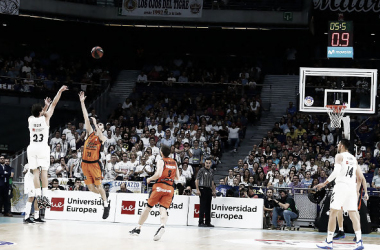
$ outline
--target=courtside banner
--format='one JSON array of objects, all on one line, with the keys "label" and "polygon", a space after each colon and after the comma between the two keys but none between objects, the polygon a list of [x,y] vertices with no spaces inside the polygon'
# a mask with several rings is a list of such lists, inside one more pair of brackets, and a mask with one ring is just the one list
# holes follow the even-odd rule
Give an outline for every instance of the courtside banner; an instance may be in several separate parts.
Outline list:
[{"label": "courtside banner", "polygon": [[126,187],[126,189],[134,193],[141,193],[142,187],[142,182],[130,181],[107,181],[103,180],[102,183],[103,185],[108,184],[110,185],[110,192],[112,193],[116,193],[119,189],[120,191],[120,185],[123,183],[125,183]]},{"label": "courtside banner", "polygon": [[[246,198],[236,198],[222,197],[212,198],[211,223],[217,227],[245,228],[262,229],[263,219],[263,199],[257,198],[250,199]],[[199,211],[200,207],[199,202],[199,196],[191,196],[190,198],[188,218],[188,225],[198,225],[199,221]]]},{"label": "courtside banner", "polygon": [[103,220],[102,217],[104,209],[103,202],[99,194],[94,193],[86,191],[48,191],[48,197],[50,197],[51,203],[51,208],[45,210],[45,218],[48,219],[71,220],[90,221],[103,221],[114,222],[115,213],[116,205],[116,193],[110,193],[109,198],[111,208],[109,216],[106,220]]},{"label": "courtside banner", "polygon": [[[116,212],[115,217],[115,222],[133,223],[137,224],[140,216],[142,212],[147,205],[148,194],[130,194],[118,193],[117,196]],[[187,219],[189,200],[188,196],[175,195],[171,205],[168,211],[169,215],[167,225],[187,225]],[[159,206],[157,205],[152,208],[152,209],[148,218],[145,223],[160,225],[160,217]]]},{"label": "courtside banner", "polygon": [[202,15],[203,0],[123,0],[122,15],[131,16],[143,16],[147,17],[152,16],[171,17],[200,18]]}]

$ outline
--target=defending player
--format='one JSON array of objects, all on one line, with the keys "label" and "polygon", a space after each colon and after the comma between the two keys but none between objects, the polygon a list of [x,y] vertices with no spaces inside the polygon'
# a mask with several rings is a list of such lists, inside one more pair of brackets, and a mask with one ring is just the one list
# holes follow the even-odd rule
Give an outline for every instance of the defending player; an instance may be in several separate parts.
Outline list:
[{"label": "defending player", "polygon": [[90,191],[101,195],[104,205],[103,219],[107,219],[109,215],[110,207],[105,190],[103,189],[101,181],[102,181],[102,173],[100,161],[100,153],[102,145],[106,140],[106,138],[103,134],[104,129],[104,125],[101,123],[97,124],[95,118],[91,116],[94,126],[95,131],[91,126],[87,110],[84,102],[86,98],[84,92],[80,92],[79,95],[80,100],[85,123],[84,127],[86,130],[86,139],[84,144],[84,148],[83,152],[81,165],[83,173],[85,177],[85,183]]},{"label": "defending player", "polygon": [[327,237],[324,243],[316,246],[323,249],[333,249],[333,235],[336,228],[336,221],[338,213],[342,213],[340,210],[348,211],[356,236],[356,246],[355,250],[359,250],[364,249],[361,237],[361,230],[359,214],[357,208],[357,193],[356,186],[357,175],[360,180],[364,177],[359,168],[355,157],[348,152],[349,142],[347,139],[342,139],[338,145],[338,153],[335,158],[334,170],[327,180],[323,183],[319,184],[315,187],[319,190],[335,179],[336,184],[331,197],[330,212]]},{"label": "defending player", "polygon": [[160,205],[160,215],[161,225],[154,236],[153,240],[157,241],[160,239],[165,231],[165,227],[168,217],[167,209],[170,207],[172,200],[174,196],[174,180],[178,180],[179,176],[179,171],[175,160],[168,157],[170,153],[170,148],[162,144],[160,152],[162,159],[158,161],[156,170],[155,174],[151,177],[146,180],[148,184],[152,181],[156,180],[158,181],[154,184],[148,200],[148,204],[141,215],[139,219],[138,226],[129,232],[133,235],[139,235],[141,230],[142,226],[146,220],[153,206],[159,203]]},{"label": "defending player", "polygon": [[[57,93],[53,101],[50,106],[50,98],[45,99],[45,105],[44,110],[40,104],[34,104],[31,111],[33,115],[28,118],[30,137],[30,144],[27,149],[27,157],[30,168],[33,172],[34,178],[35,196],[36,194],[37,202],[39,207],[50,207],[50,202],[47,197],[48,183],[47,171],[50,165],[50,148],[48,144],[50,118],[52,117],[55,108],[61,96],[62,92],[68,90],[67,86],[63,85]],[[37,167],[41,167],[41,175],[43,198],[41,195],[40,171]]]},{"label": "defending player", "polygon": [[[26,203],[25,212],[25,218],[24,223],[31,224],[33,224],[37,222],[44,223],[45,221],[40,218],[39,215],[39,210],[35,196],[35,190],[33,181],[34,177],[34,176],[30,169],[29,170],[29,165],[28,163],[24,165],[23,174],[25,174],[24,179],[24,193],[28,194],[28,199]],[[30,220],[30,214],[31,210],[33,204],[35,209],[34,216],[34,220]]]},{"label": "defending player", "polygon": [[[362,195],[361,189],[361,187],[362,185],[365,192],[365,193],[364,197],[367,201],[369,198],[366,186],[366,180],[361,170],[361,168],[358,168],[360,173],[360,176],[357,176],[357,189],[358,201],[360,205],[361,199],[361,193]],[[337,216],[339,231],[334,235],[333,240],[337,240],[345,238],[345,234],[343,228],[343,211],[341,211]],[[354,239],[354,242],[356,242],[356,236]],[[359,216],[360,219],[360,213],[358,216]]]}]

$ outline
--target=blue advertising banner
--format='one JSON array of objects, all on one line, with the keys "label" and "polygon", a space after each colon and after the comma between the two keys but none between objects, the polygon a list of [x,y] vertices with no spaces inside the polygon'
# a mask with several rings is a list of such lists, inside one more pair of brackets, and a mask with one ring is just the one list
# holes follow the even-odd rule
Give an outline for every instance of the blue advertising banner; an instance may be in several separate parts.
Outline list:
[{"label": "blue advertising banner", "polygon": [[327,47],[327,58],[353,58],[354,56],[354,52],[353,47]]}]

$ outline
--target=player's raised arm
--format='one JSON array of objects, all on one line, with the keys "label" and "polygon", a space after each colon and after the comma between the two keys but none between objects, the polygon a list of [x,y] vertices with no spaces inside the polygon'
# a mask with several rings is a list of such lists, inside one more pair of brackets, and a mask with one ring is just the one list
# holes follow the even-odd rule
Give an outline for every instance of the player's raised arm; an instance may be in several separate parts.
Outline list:
[{"label": "player's raised arm", "polygon": [[45,105],[42,110],[42,115],[46,115],[45,114],[49,107],[52,102],[50,98],[48,97],[46,97],[44,101]]},{"label": "player's raised arm", "polygon": [[83,111],[84,120],[85,122],[84,127],[86,130],[87,135],[91,134],[93,131],[92,127],[91,126],[88,113],[86,108],[85,103],[86,96],[85,96],[83,91],[82,90],[79,94],[79,98],[81,103],[82,113]]},{"label": "player's raised arm", "polygon": [[59,89],[59,90],[53,100],[53,101],[48,109],[45,114],[45,117],[49,119],[50,119],[54,112],[54,110],[57,104],[60,99],[62,92],[68,90],[68,87],[64,85]]},{"label": "player's raised arm", "polygon": [[96,119],[97,118],[91,117],[92,120],[95,128],[95,132],[97,136],[98,136],[102,143],[104,143],[107,139],[104,135],[102,130],[98,125]]}]

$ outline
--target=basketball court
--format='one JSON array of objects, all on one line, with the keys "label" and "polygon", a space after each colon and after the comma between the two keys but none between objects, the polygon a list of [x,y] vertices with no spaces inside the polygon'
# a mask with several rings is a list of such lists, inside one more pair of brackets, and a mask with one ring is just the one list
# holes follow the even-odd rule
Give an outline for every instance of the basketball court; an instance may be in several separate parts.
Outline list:
[{"label": "basketball court", "polygon": [[[263,249],[267,250],[274,249],[318,249],[315,245],[325,239],[326,234],[316,232],[311,228],[302,228],[298,231],[279,231],[227,228],[200,228],[193,226],[167,226],[166,231],[160,241],[153,241],[153,237],[158,227],[157,225],[143,225],[140,236],[131,236],[128,232],[136,225],[122,223],[49,220],[44,224],[22,224],[22,218],[8,218],[0,217],[0,249],[7,249],[22,250],[26,249],[35,250],[66,249],[68,248],[81,249],[120,249],[124,247],[131,249],[145,249],[180,250],[194,249],[225,250],[246,248]],[[372,250],[378,249],[380,244],[380,233],[363,235],[365,249]],[[354,235],[348,233],[346,239],[334,243],[334,249],[354,249],[354,244],[352,240]],[[11,242],[15,245],[7,245],[3,242]]]}]

